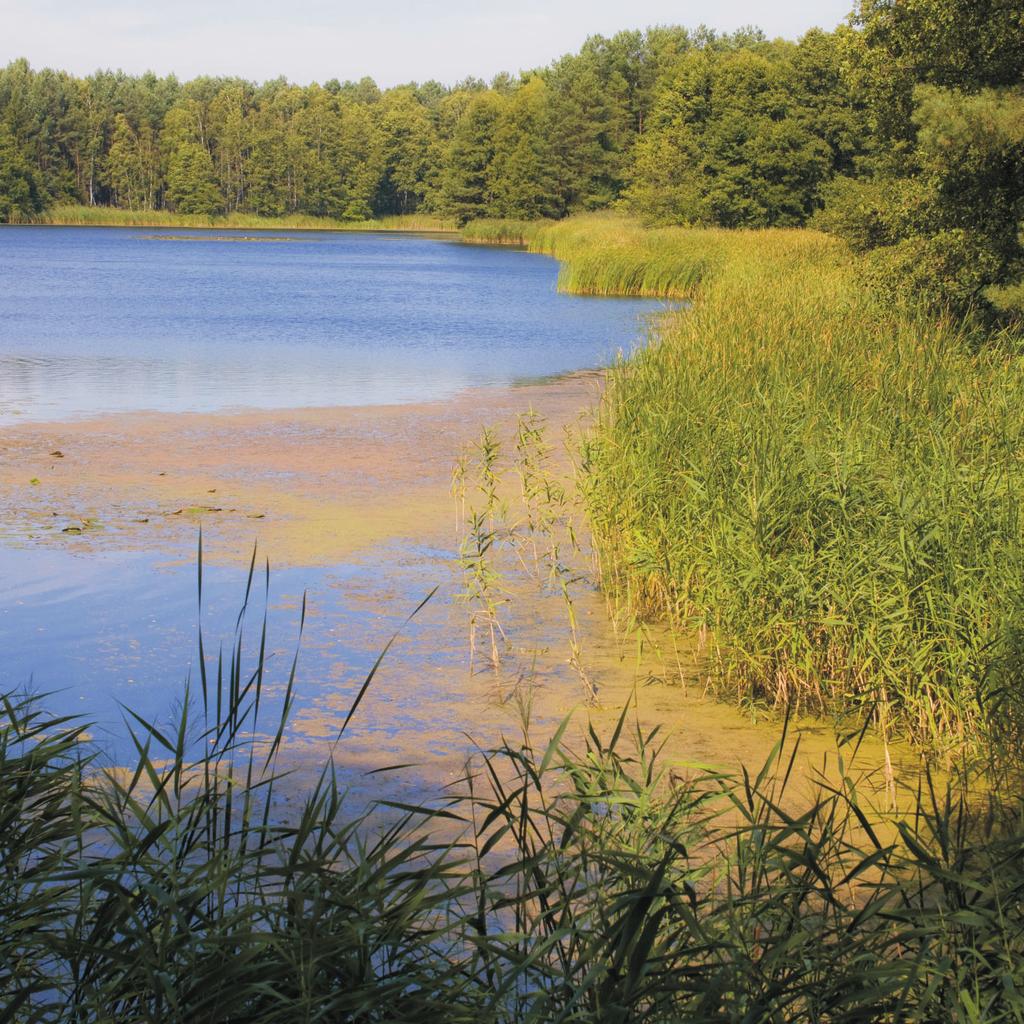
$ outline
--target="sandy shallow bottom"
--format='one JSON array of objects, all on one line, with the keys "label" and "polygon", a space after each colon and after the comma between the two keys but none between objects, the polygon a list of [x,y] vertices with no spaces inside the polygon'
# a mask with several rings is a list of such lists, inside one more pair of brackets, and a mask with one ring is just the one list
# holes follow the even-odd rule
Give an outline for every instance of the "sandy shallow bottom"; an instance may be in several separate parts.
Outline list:
[{"label": "sandy shallow bottom", "polygon": [[[597,374],[578,374],[553,383],[469,391],[446,403],[200,415],[125,415],[78,422],[23,425],[0,432],[0,544],[24,550],[73,552],[83,557],[116,551],[156,553],[169,564],[194,561],[199,526],[209,564],[245,564],[254,541],[273,566],[314,571],[347,566],[338,594],[310,610],[323,627],[302,652],[316,668],[293,720],[283,758],[293,774],[281,800],[296,801],[328,757],[334,757],[355,799],[429,799],[462,775],[475,749],[519,737],[525,720],[539,746],[568,714],[575,716],[566,739],[578,746],[588,722],[609,733],[625,707],[640,730],[664,726],[666,759],[680,775],[699,765],[760,769],[780,736],[778,721],[711,700],[704,693],[702,654],[696,642],[682,649],[655,631],[640,637],[615,633],[600,592],[584,579],[573,592],[584,667],[598,697],[594,703],[569,660],[567,608],[559,595],[511,572],[504,584],[502,619],[509,640],[499,670],[468,664],[468,607],[457,598],[464,585],[458,563],[458,512],[450,490],[453,459],[490,424],[507,439],[519,414],[531,408],[545,418],[550,439],[585,427],[601,381]],[[801,744],[794,793],[805,792],[820,774],[836,777],[836,731],[827,723],[802,721],[793,729]],[[435,586],[438,591],[394,644],[340,745],[335,740],[368,665],[394,634],[396,624]],[[872,775],[863,790],[883,800],[885,749],[869,738],[846,766]],[[335,653],[331,615],[344,622],[346,655]],[[895,750],[897,772],[909,779],[915,768],[910,752]],[[411,766],[394,773],[368,774],[396,764]]]}]

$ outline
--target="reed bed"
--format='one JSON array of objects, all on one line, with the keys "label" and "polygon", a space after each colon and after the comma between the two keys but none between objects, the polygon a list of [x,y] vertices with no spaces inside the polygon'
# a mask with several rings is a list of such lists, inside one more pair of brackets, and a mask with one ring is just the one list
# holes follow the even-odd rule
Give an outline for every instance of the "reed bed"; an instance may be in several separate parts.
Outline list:
[{"label": "reed bed", "polygon": [[454,222],[431,216],[412,214],[357,221],[346,221],[300,214],[272,217],[266,217],[236,212],[217,216],[187,215],[161,210],[128,210],[110,207],[72,206],[53,206],[34,217],[29,223],[46,225],[196,228],[365,231],[454,232],[458,229]]},{"label": "reed bed", "polygon": [[266,719],[267,664],[242,665],[240,634],[224,659],[199,658],[204,670],[168,729],[131,714],[137,757],[119,771],[99,771],[98,754],[83,737],[84,723],[47,714],[41,699],[9,694],[0,701],[0,1012],[8,1022],[465,1022],[623,1022],[1018,1021],[1024,1017],[1024,878],[1020,808],[1004,802],[975,815],[959,786],[918,790],[911,812],[883,829],[852,778],[819,786],[797,807],[786,791],[798,750],[784,736],[760,772],[732,775],[694,767],[685,776],[664,759],[657,736],[630,729],[625,710],[609,736],[589,730],[572,744],[567,720],[545,744],[535,748],[528,733],[474,756],[463,780],[423,807],[383,801],[379,813],[349,813],[335,767],[344,761],[343,733],[362,702],[372,700],[372,672],[357,693],[321,779],[283,822],[274,810],[295,677],[290,674],[282,714]]},{"label": "reed bed", "polygon": [[514,245],[556,257],[562,264],[559,279],[559,289],[574,294],[689,299],[729,244],[731,232],[710,230],[695,233],[686,243],[675,230],[647,230],[627,219],[611,214],[591,214],[560,222],[548,221],[482,220],[469,223],[462,230],[462,240],[476,244]]},{"label": "reed bed", "polygon": [[543,224],[553,224],[553,221],[529,221],[509,219],[484,218],[467,223],[460,231],[461,239],[467,243],[486,245],[509,245],[526,247],[535,236]]},{"label": "reed bed", "polygon": [[1001,751],[1019,760],[1024,626],[1024,556],[1020,503],[1024,479],[1024,367],[1012,339],[971,337],[950,320],[884,307],[862,282],[856,263],[841,243],[811,231],[646,230],[631,221],[603,215],[540,228],[528,244],[563,260],[562,287],[594,294],[658,294],[692,299],[692,308],[666,313],[646,348],[610,371],[598,429],[585,446],[583,485],[606,585],[633,615],[667,618],[676,628],[706,636],[717,666],[714,681],[725,694],[778,706],[871,718],[883,732],[899,733],[938,750]]}]

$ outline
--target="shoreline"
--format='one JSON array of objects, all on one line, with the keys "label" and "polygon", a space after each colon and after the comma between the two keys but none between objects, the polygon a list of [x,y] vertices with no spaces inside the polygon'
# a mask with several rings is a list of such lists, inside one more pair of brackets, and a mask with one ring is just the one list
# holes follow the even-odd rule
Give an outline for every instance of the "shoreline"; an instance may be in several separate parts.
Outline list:
[{"label": "shoreline", "polygon": [[493,394],[501,393],[503,397],[537,388],[554,388],[568,382],[590,382],[600,386],[611,367],[598,366],[492,383],[470,383],[459,385],[451,393],[406,402],[392,401],[330,405],[319,404],[287,406],[234,405],[211,409],[157,409],[149,408],[100,410],[37,418],[0,418],[0,436],[6,431],[40,431],[92,424],[111,424],[128,419],[137,419],[141,422],[157,417],[186,419],[192,417],[206,418],[262,416],[283,417],[292,414],[299,416],[329,415],[344,410],[363,410],[367,414],[445,406],[454,401],[475,395],[485,398]]},{"label": "shoreline", "polygon": [[[231,535],[243,524],[248,535],[256,519],[276,561],[299,566],[335,564],[373,543],[397,536],[415,536],[431,524],[451,524],[450,474],[454,460],[488,422],[510,420],[529,405],[548,416],[554,434],[592,404],[602,372],[585,371],[544,383],[466,388],[450,399],[406,404],[240,410],[206,413],[133,412],[0,426],[5,457],[0,467],[0,536],[17,539],[19,532],[44,540],[89,546],[114,537],[119,546],[177,545],[183,524],[202,523],[212,558],[230,546]],[[63,534],[86,522],[82,533]]]},{"label": "shoreline", "polygon": [[167,211],[133,211],[110,207],[71,207],[64,212],[58,207],[50,213],[42,213],[20,222],[0,225],[0,227],[111,227],[134,228],[174,228],[184,230],[273,230],[401,233],[459,235],[461,230],[455,223],[429,216],[406,215],[357,221],[341,221],[305,215],[287,215],[278,217],[238,214],[209,217],[197,215],[180,215]]}]

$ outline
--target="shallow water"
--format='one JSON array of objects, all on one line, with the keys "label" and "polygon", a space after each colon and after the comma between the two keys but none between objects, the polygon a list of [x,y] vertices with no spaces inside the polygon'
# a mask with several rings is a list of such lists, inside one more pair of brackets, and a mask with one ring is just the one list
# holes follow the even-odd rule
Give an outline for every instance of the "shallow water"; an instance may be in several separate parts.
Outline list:
[{"label": "shallow water", "polygon": [[[386,418],[336,436],[328,424],[312,424],[296,441],[291,423],[270,428],[268,412],[253,413],[246,425],[247,461],[207,468],[201,487],[166,456],[185,447],[199,417],[165,417],[140,456],[139,472],[159,493],[111,480],[139,435],[127,412],[202,413],[240,406],[258,409],[402,403],[447,396],[472,384],[501,384],[599,365],[636,342],[653,303],[572,298],[556,293],[556,261],[516,250],[466,246],[447,238],[365,233],[223,232],[17,227],[0,230],[0,428],[0,461],[15,466],[0,504],[0,692],[29,686],[61,713],[84,714],[107,757],[130,755],[123,707],[165,724],[182,701],[188,676],[198,697],[195,547],[200,518],[175,511],[209,504],[239,506],[236,538],[210,537],[223,557],[207,559],[202,622],[208,652],[230,645],[245,586],[247,543],[290,521],[296,500],[327,509],[334,530],[376,514],[366,507],[341,508],[336,499],[369,490],[367,471],[406,480],[388,446],[416,434],[411,424]],[[381,681],[401,659],[394,651],[358,730],[374,753],[403,750],[406,736],[432,732],[425,753],[442,753],[474,716],[450,714],[465,682],[465,631],[450,632],[452,551],[422,547],[436,523],[422,522],[416,557],[376,554],[360,561],[335,554],[296,560],[277,537],[263,548],[275,562],[266,603],[257,582],[245,645],[251,667],[264,606],[273,650],[265,711],[278,706],[298,640],[299,609],[304,591],[310,602],[297,678],[296,735],[323,741],[403,617],[438,583],[440,596],[406,631],[403,645],[417,640],[413,675],[445,673],[446,685],[402,685],[390,693]],[[59,440],[49,439],[49,423],[106,414],[115,434],[96,443],[77,422],[56,424]],[[456,442],[437,450],[442,495]],[[472,391],[466,417],[490,416],[482,392]],[[339,448],[316,448],[318,465],[308,466],[310,447],[321,434],[335,439]],[[106,448],[115,461],[90,469],[86,453]],[[258,507],[237,492],[241,483],[261,487]],[[344,459],[356,459],[349,472],[325,479]],[[205,443],[190,456],[190,465],[212,456]],[[324,526],[303,521],[298,528],[316,535]],[[405,492],[387,500],[411,506]],[[161,528],[187,521],[169,537]],[[375,438],[377,428],[403,435]]]},{"label": "shallow water", "polygon": [[[40,696],[48,710],[83,717],[104,755],[115,763],[131,756],[126,707],[166,730],[175,720],[187,692],[196,711],[201,703],[198,636],[201,623],[211,692],[220,651],[228,664],[233,646],[241,635],[245,678],[256,668],[263,620],[268,624],[262,722],[271,730],[282,705],[286,685],[295,664],[295,737],[310,736],[310,720],[321,722],[316,739],[332,739],[321,724],[348,707],[386,642],[400,629],[404,645],[415,641],[424,675],[443,664],[464,663],[461,653],[444,645],[442,624],[451,588],[438,595],[437,604],[408,623],[406,619],[443,576],[438,553],[423,548],[414,559],[397,559],[386,582],[377,561],[330,567],[275,568],[267,579],[264,567],[257,566],[241,631],[236,630],[247,591],[249,563],[241,550],[237,561],[205,565],[200,615],[196,560],[175,562],[161,552],[0,547],[0,647],[4,652],[0,691],[25,689]],[[402,734],[423,726],[438,713],[429,689],[391,691],[383,672],[358,730],[380,747],[395,743]],[[307,607],[304,627],[299,631],[303,599]],[[336,714],[320,713],[327,701]]]},{"label": "shallow water", "polygon": [[51,420],[130,410],[209,411],[238,407],[279,408],[400,403],[443,398],[471,385],[504,384],[606,364],[640,337],[642,315],[660,307],[651,301],[576,298],[556,293],[557,263],[548,257],[502,248],[468,246],[448,238],[383,233],[176,231],[141,229],[6,227],[0,230],[0,423]]},{"label": "shallow water", "polygon": [[[592,707],[576,671],[567,661],[568,627],[563,600],[505,566],[501,619],[509,642],[496,673],[480,654],[475,673],[468,669],[467,629],[469,610],[457,597],[462,585],[449,549],[393,542],[343,566],[272,569],[267,594],[261,570],[255,576],[242,635],[243,680],[255,669],[265,613],[268,645],[258,738],[273,736],[296,654],[294,705],[285,737],[283,764],[292,780],[284,792],[301,796],[329,757],[358,805],[385,796],[428,801],[461,776],[476,744],[489,748],[504,736],[517,743],[526,708],[534,745],[543,746],[566,715],[576,718],[565,739],[578,750],[588,721],[607,738],[625,707],[646,733],[656,726],[669,738],[664,761],[682,776],[709,766],[734,772],[741,763],[758,771],[771,755],[782,725],[770,716],[759,719],[702,695],[699,651],[678,648],[651,635],[615,637],[608,626],[602,597],[583,580],[573,588],[585,669],[599,699]],[[246,590],[248,559],[240,548],[236,560],[205,566],[202,616],[198,613],[195,561],[171,562],[155,552],[44,550],[0,546],[0,692],[17,684],[44,695],[47,709],[84,718],[101,765],[134,764],[129,728],[146,738],[123,710],[128,707],[173,737],[189,678],[193,753],[203,733],[197,635],[201,619],[211,691],[219,650],[228,657],[237,640],[236,621]],[[791,726],[801,750],[793,796],[804,795],[817,777],[836,778],[840,745],[829,723],[804,720]],[[848,767],[862,782],[862,797],[881,806],[886,799],[885,750],[871,737],[853,754],[849,742],[841,751]],[[911,780],[916,769],[908,750],[894,750],[899,780]],[[375,675],[343,738],[337,738],[370,671]],[[378,669],[373,666],[392,638],[396,639]],[[300,644],[300,617],[304,597],[307,611]],[[32,586],[8,583],[33,576]],[[433,597],[409,618],[430,592]]]},{"label": "shallow water", "polygon": [[[588,374],[529,388],[468,389],[448,402],[381,408],[381,404],[447,395],[469,383],[499,383],[596,365],[640,336],[640,316],[656,304],[568,298],[555,293],[556,263],[510,250],[464,247],[450,241],[385,235],[288,235],[285,242],[176,232],[177,240],[148,238],[145,231],[97,229],[9,229],[0,233],[0,481],[0,693],[26,687],[44,694],[51,710],[85,716],[103,760],[116,764],[132,760],[124,707],[167,726],[184,700],[186,677],[197,702],[200,618],[212,677],[218,649],[231,650],[254,537],[274,563],[267,598],[258,572],[242,647],[251,671],[266,611],[271,654],[263,703],[265,732],[280,707],[296,649],[303,593],[308,599],[286,755],[297,780],[319,769],[379,652],[402,629],[341,745],[345,781],[372,797],[403,785],[429,795],[460,774],[473,745],[516,734],[524,707],[540,739],[587,697],[569,657],[565,601],[520,580],[502,613],[511,645],[500,672],[468,670],[468,638],[449,485],[452,460],[486,423],[498,423],[510,445],[516,414],[532,406],[546,416],[553,445],[595,396]],[[600,699],[579,716],[612,730],[623,707],[634,708],[646,729],[666,723],[673,731],[672,763],[761,764],[775,742],[778,727],[702,698],[698,655],[614,636],[600,595],[584,580],[574,595],[587,674]],[[806,727],[808,758],[820,762],[834,747],[829,728],[813,722]],[[201,523],[207,552],[202,616],[197,607],[196,542]],[[241,415],[188,415],[237,404],[261,409]],[[425,764],[400,776],[371,774],[395,764]],[[409,625],[404,619],[435,586],[438,594]],[[121,415],[141,408],[187,415]],[[349,404],[373,409],[297,408]],[[75,417],[114,412],[86,424]]]}]

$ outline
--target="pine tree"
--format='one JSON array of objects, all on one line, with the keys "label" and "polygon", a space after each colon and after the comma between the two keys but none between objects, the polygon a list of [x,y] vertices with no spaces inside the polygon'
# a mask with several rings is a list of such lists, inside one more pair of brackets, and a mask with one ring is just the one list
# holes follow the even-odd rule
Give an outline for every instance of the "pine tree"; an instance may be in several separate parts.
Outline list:
[{"label": "pine tree", "polygon": [[40,191],[34,170],[18,147],[12,133],[0,122],[0,222],[16,222],[38,212],[42,206]]},{"label": "pine tree", "polygon": [[494,154],[487,173],[487,192],[492,212],[498,216],[516,219],[531,219],[560,216],[564,212],[558,192],[558,177],[555,152],[552,142],[553,128],[547,87],[540,78],[534,78],[513,93],[499,120],[494,136]]},{"label": "pine tree", "polygon": [[473,96],[455,127],[439,182],[439,205],[443,211],[461,223],[493,212],[490,202],[490,167],[494,154],[494,136],[507,101],[500,95],[488,92],[479,92]]}]

